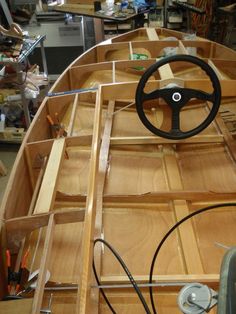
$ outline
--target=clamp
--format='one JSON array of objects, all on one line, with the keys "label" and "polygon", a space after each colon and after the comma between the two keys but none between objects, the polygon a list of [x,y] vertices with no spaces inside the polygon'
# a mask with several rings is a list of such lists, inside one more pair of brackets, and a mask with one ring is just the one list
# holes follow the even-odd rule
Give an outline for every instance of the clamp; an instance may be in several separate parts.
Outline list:
[{"label": "clamp", "polygon": [[[17,295],[20,289],[23,270],[26,269],[26,264],[29,253],[29,250],[27,250],[22,259],[20,268],[18,272],[13,271],[11,268],[11,258],[10,251],[8,250],[6,250],[6,257],[8,272],[8,291],[9,295]],[[12,291],[12,287],[14,288]]]}]

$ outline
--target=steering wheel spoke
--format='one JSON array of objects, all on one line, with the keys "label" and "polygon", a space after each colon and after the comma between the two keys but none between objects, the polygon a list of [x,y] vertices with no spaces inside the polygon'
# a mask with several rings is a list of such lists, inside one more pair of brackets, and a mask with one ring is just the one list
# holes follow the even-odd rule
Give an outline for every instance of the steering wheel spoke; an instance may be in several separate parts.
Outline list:
[{"label": "steering wheel spoke", "polygon": [[157,90],[151,91],[153,92],[147,93],[143,92],[142,97],[143,101],[146,101],[159,98],[162,97],[161,94],[161,90],[155,89]]},{"label": "steering wheel spoke", "polygon": [[172,110],[172,124],[171,131],[169,131],[173,134],[180,131],[180,112],[179,108],[176,108]]},{"label": "steering wheel spoke", "polygon": [[[221,100],[221,87],[218,79],[213,69],[206,63],[203,60],[193,56],[187,55],[177,55],[164,58],[160,60],[147,69],[141,78],[136,91],[136,108],[140,119],[145,126],[152,132],[157,135],[165,138],[178,140],[187,138],[197,134],[206,128],[214,119],[218,111]],[[201,90],[196,90],[189,88],[182,88],[177,86],[159,89],[154,90],[148,93],[144,93],[145,86],[152,74],[164,65],[173,62],[184,62],[182,61],[192,63],[200,67],[209,77],[211,81],[213,89],[212,94]],[[180,126],[181,125],[180,116],[181,109],[188,104],[191,99],[198,99],[204,101],[209,101],[213,103],[209,114],[202,123],[200,123],[197,127],[185,132],[181,131]],[[149,100],[163,98],[172,115],[168,119],[168,123],[163,120],[161,127],[168,125],[171,120],[171,126],[169,131],[164,131],[151,124],[145,114],[143,106],[144,101]]]},{"label": "steering wheel spoke", "polygon": [[214,102],[214,96],[213,92],[212,94],[199,90],[196,90],[188,88],[184,88],[185,97],[189,98],[187,99],[189,100],[194,98],[197,99],[201,100],[206,101]]}]

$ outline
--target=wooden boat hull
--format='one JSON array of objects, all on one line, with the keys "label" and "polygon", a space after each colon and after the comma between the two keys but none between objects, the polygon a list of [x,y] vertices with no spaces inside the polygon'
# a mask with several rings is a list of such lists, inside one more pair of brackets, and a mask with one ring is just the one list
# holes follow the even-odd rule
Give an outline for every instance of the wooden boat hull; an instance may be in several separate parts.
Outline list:
[{"label": "wooden boat hull", "polygon": [[[101,284],[110,286],[104,289],[109,300],[117,313],[144,313],[144,309],[133,288],[128,285],[129,281],[121,267],[107,249],[98,244],[93,249],[93,239],[103,238],[110,243],[124,260],[137,282],[145,285],[141,290],[150,307],[148,286],[150,266],[155,249],[168,230],[184,217],[200,208],[220,203],[232,203],[236,201],[235,188],[236,184],[234,127],[235,105],[235,71],[236,55],[234,51],[204,39],[182,40],[182,33],[159,29],[141,29],[116,38],[112,42],[96,46],[81,56],[68,67],[53,86],[38,111],[25,137],[14,165],[1,208],[1,244],[0,273],[3,284],[0,291],[3,298],[7,293],[7,272],[4,253],[8,248],[13,256],[18,256],[15,268],[19,267],[21,258],[29,248],[27,268],[30,273],[39,270],[37,288],[22,300],[0,302],[0,310],[11,309],[12,313],[17,310],[16,301],[22,308],[21,313],[39,313],[47,304],[52,292],[52,313],[111,313],[98,288],[92,270],[92,261],[94,257]],[[163,55],[163,50],[170,47],[178,53],[187,54],[190,47],[216,71],[221,84],[222,96],[220,111],[213,123],[200,134],[183,140],[171,140],[158,137],[145,128],[139,119],[134,104],[135,95],[138,82],[147,68],[156,62],[156,58]],[[160,251],[154,270],[153,282],[157,284],[153,289],[158,313],[180,313],[177,303],[177,297],[183,284],[200,282],[218,290],[220,266],[225,253],[224,246],[231,247],[235,242],[234,230],[236,215],[234,206],[227,206],[195,216],[176,229]],[[148,90],[159,88],[170,81],[183,82],[185,87],[199,89],[207,92],[211,87],[204,73],[190,64],[181,63],[163,68],[153,76],[147,86]],[[207,106],[195,103],[183,112],[183,127],[187,129],[193,127],[207,115]],[[151,105],[145,109],[150,120],[158,126],[159,116],[164,120],[166,113]],[[60,137],[61,131],[56,124],[63,126],[67,133],[67,137]],[[133,60],[137,54],[145,55],[146,60]],[[54,127],[48,122],[49,118],[56,121]],[[46,276],[49,271],[50,279],[46,283]],[[170,36],[175,37],[167,40],[160,40]]]}]

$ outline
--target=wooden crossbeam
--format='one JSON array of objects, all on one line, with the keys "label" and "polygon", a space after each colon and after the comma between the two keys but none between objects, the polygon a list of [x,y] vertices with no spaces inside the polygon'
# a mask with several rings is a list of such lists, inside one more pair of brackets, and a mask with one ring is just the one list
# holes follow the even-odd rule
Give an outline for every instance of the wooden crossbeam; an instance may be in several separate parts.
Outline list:
[{"label": "wooden crossbeam", "polygon": [[[7,233],[7,239],[9,247],[10,248],[19,243],[22,239],[35,230],[43,227],[47,226],[51,215],[51,213],[44,213],[42,214],[36,215],[10,219],[5,222]],[[53,211],[54,218],[56,224],[64,224],[76,222],[81,222],[84,220],[85,210],[81,209],[68,208],[65,210],[57,210]]]},{"label": "wooden crossbeam", "polygon": [[[112,206],[120,206],[129,204],[133,203],[135,208],[139,203],[142,207],[145,202],[146,205],[149,204],[155,207],[157,202],[164,202],[172,200],[185,200],[195,202],[201,201],[203,200],[207,202],[212,201],[218,202],[221,201],[236,201],[236,192],[222,192],[222,193],[211,191],[187,190],[181,190],[167,191],[163,190],[158,192],[132,195],[103,195],[103,202],[112,204]],[[69,207],[74,203],[81,203],[85,202],[85,196],[77,195],[72,195],[64,194],[59,192],[57,195],[57,203],[59,207],[60,202],[65,207],[65,202],[67,202]]]},{"label": "wooden crossbeam", "polygon": [[184,144],[199,143],[197,144],[206,143],[223,143],[224,139],[222,135],[196,135],[196,136],[182,140],[171,140],[163,138],[156,136],[150,136],[118,137],[112,137],[111,140],[111,145],[120,145],[124,144],[128,145],[147,144],[145,145],[152,144],[177,144],[179,143]]},{"label": "wooden crossbeam", "polygon": [[[186,283],[199,282],[207,284],[212,283],[218,283],[219,281],[219,274],[204,274],[201,273],[197,274],[183,274],[177,275],[173,274],[169,275],[154,275],[153,278],[153,282],[157,282],[165,284],[166,283],[171,282],[175,283],[184,282]],[[102,276],[101,279],[101,284],[118,283],[130,283],[130,282],[127,276],[119,275],[114,275],[112,276]],[[135,276],[136,275],[133,276],[136,281],[140,283],[148,282],[150,278],[146,275],[139,275]]]}]

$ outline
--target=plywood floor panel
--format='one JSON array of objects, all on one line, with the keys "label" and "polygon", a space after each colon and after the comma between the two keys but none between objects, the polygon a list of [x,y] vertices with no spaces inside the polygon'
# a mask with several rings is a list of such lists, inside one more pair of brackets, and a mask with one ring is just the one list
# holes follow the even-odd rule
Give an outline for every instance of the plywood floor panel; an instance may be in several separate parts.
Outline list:
[{"label": "plywood floor panel", "polygon": [[[188,106],[184,107],[187,109],[181,111],[180,116],[181,126],[180,124],[181,130],[185,132],[193,129],[199,126],[206,118],[208,114],[208,113],[204,107],[200,104],[199,103],[199,108],[192,109],[188,109]],[[204,135],[210,135],[217,134],[217,131],[214,123],[211,123],[211,124],[199,134]],[[188,103],[191,104],[191,102]]]},{"label": "plywood floor panel", "polygon": [[51,280],[59,282],[73,283],[78,282],[79,274],[81,266],[81,245],[83,229],[83,223],[70,223],[72,224],[60,225],[56,225],[55,233],[55,237],[53,242],[52,253],[49,267],[52,269],[53,273]]},{"label": "plywood floor panel", "polygon": [[[120,209],[116,208],[115,209],[109,208],[104,210],[103,218],[104,222],[104,237],[117,251],[124,260],[133,275],[148,275],[152,257],[159,242],[164,235],[174,223],[174,218],[172,213],[167,210],[167,205],[162,205],[157,205],[157,209],[132,209],[124,208]],[[176,233],[174,233],[170,240],[167,241],[160,254],[154,272],[156,274],[180,274],[184,273],[179,246]],[[105,253],[102,259],[102,271],[103,275],[122,275],[123,271],[109,251],[105,247]]]},{"label": "plywood floor panel", "polygon": [[236,245],[236,234],[231,231],[235,229],[236,217],[236,207],[235,210],[230,209],[230,210],[225,209],[204,213],[194,217],[194,227],[200,253],[204,270],[207,273],[220,273],[220,267],[223,257],[227,250],[223,248],[216,245],[216,242],[229,247]]},{"label": "plywood floor panel", "polygon": [[[112,131],[112,135],[113,137],[118,136],[144,136],[153,135],[141,122],[135,109],[132,111],[123,111],[117,112],[114,116]],[[154,118],[153,114],[148,114],[148,119],[152,121],[153,124],[154,122]]]},{"label": "plywood floor panel", "polygon": [[61,192],[66,194],[75,195],[80,194],[85,195],[87,192],[88,177],[87,175],[89,171],[90,151],[88,150],[83,151],[77,147],[68,147],[67,151],[69,158],[64,160],[63,163],[58,181],[58,186],[57,190]]},{"label": "plywood floor panel", "polygon": [[97,87],[101,84],[112,83],[112,70],[103,70],[99,71],[95,71],[86,74],[86,79],[83,83],[81,87],[82,88],[92,88]]},{"label": "plywood floor panel", "polygon": [[178,151],[179,164],[181,172],[184,189],[189,190],[202,190],[218,192],[234,192],[236,189],[236,174],[235,167],[227,152],[223,146],[219,145],[211,145],[209,146],[196,147],[192,146]]},{"label": "plywood floor panel", "polygon": [[109,194],[118,195],[141,194],[151,192],[167,190],[167,184],[165,176],[164,171],[163,163],[161,158],[157,156],[153,157],[145,157],[143,154],[142,156],[124,155],[126,156],[110,154],[109,161],[109,169],[107,175],[105,189],[105,194]]},{"label": "plywood floor panel", "polygon": [[[83,223],[70,223],[72,224],[56,225],[55,232],[48,270],[51,272],[50,281],[66,283],[72,283],[77,282],[79,274],[80,269],[81,243],[83,228]],[[39,230],[33,232],[29,243],[30,249],[28,269],[33,271],[38,270],[40,266],[43,249],[44,242],[45,238],[46,228],[42,228],[41,237],[39,234]],[[36,253],[35,258],[33,263],[33,257],[36,247],[38,241],[39,239],[39,244]]]},{"label": "plywood floor panel", "polygon": [[[87,135],[91,135],[93,131],[94,119],[94,114],[95,110],[93,106],[88,104],[85,104],[78,102],[77,108],[75,116],[72,135],[75,136]],[[72,111],[72,107],[73,103],[68,109],[64,117],[62,122],[65,127],[66,131],[68,128]],[[103,111],[102,120],[103,122],[105,118],[104,113]]]}]

